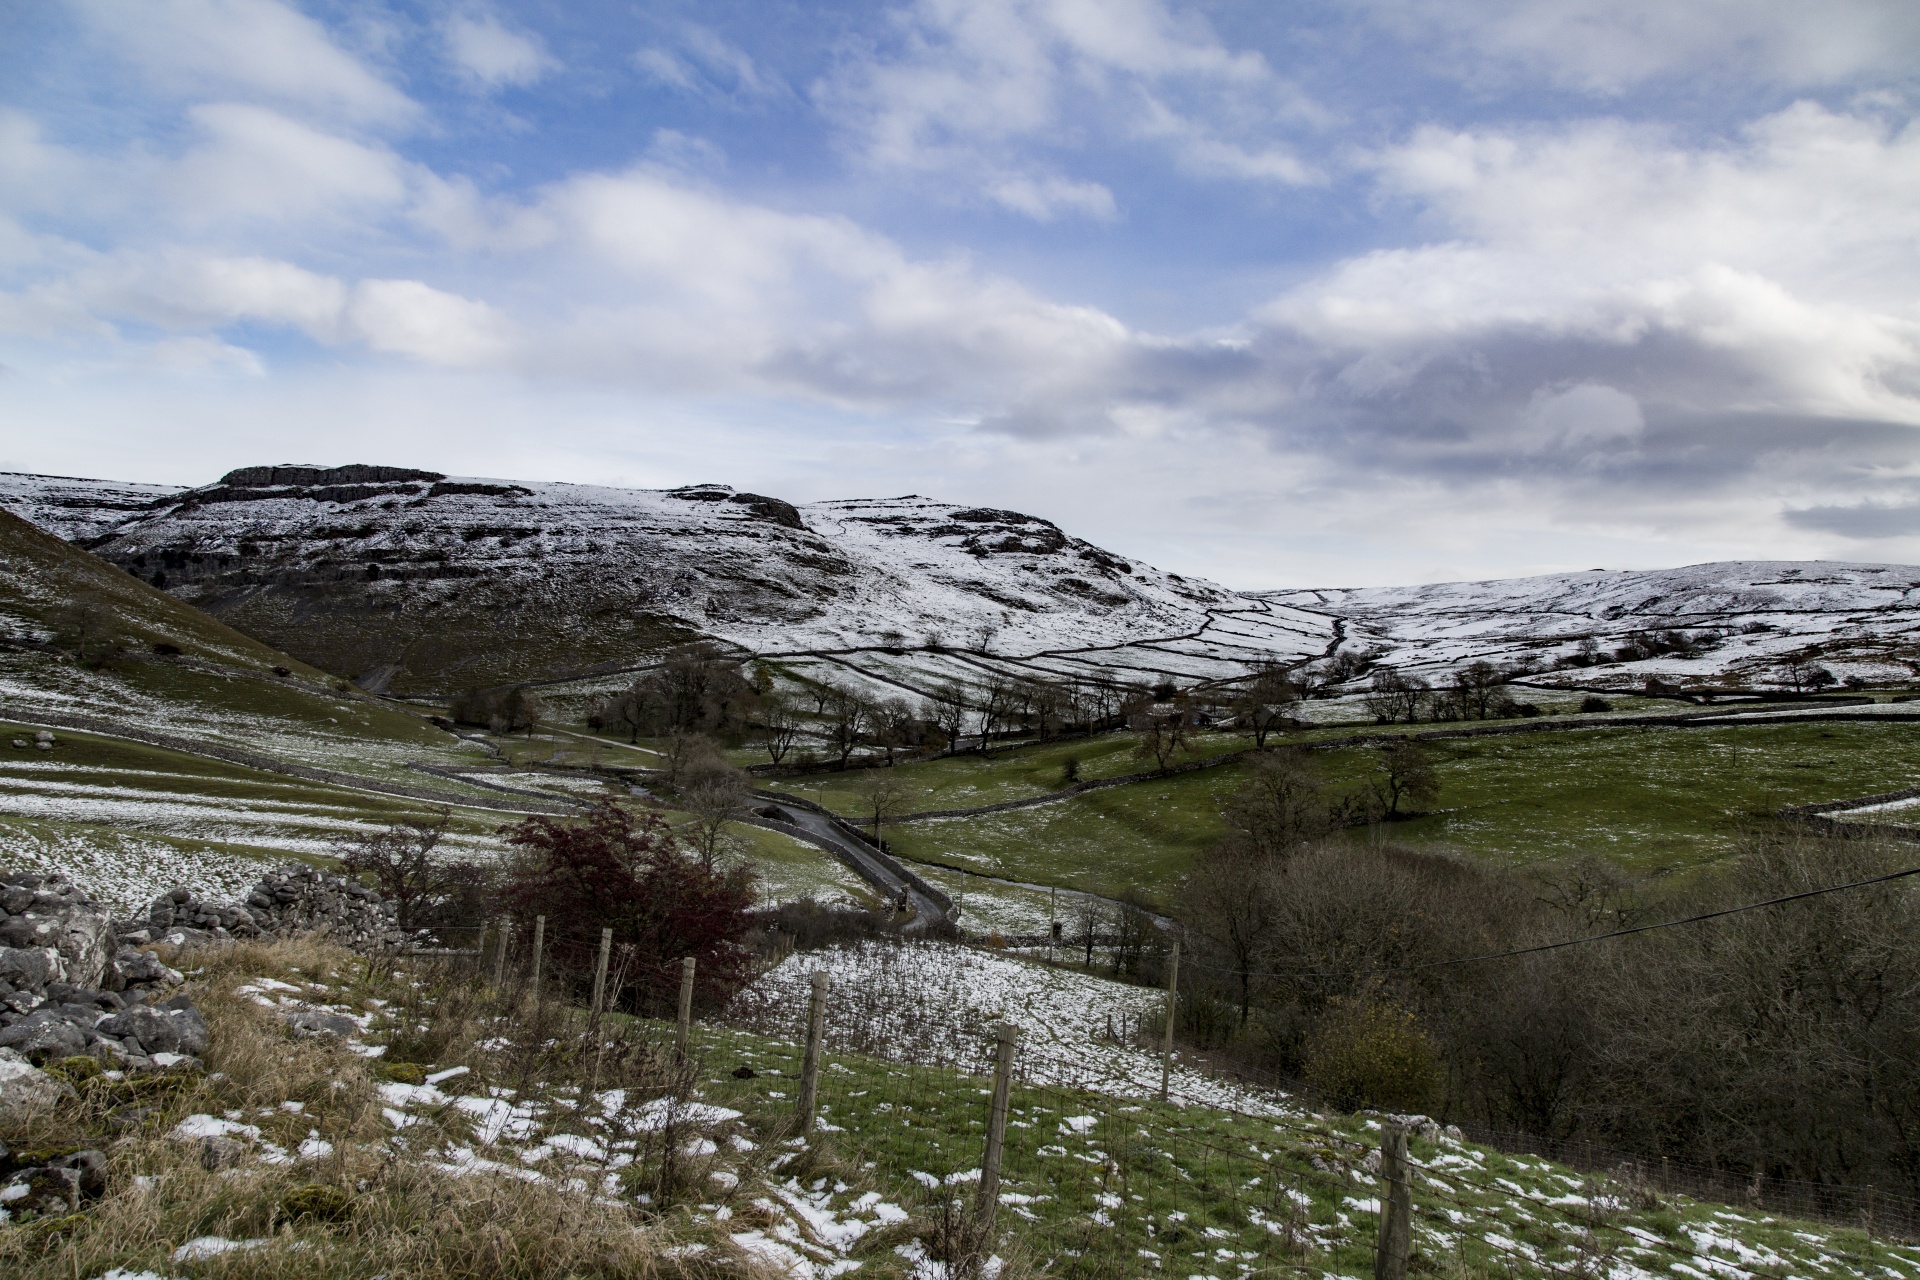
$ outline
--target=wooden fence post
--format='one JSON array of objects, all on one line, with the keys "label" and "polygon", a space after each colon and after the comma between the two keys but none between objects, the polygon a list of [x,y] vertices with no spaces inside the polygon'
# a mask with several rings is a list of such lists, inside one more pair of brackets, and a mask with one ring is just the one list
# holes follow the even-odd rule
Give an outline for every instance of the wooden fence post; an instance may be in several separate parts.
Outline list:
[{"label": "wooden fence post", "polygon": [[830,976],[822,970],[811,974],[811,993],[799,1094],[796,1106],[796,1116],[799,1134],[810,1133],[815,1121],[818,1075],[823,1046],[825,1017],[830,983]]},{"label": "wooden fence post", "polygon": [[591,1013],[594,1018],[601,1014],[612,941],[613,929],[603,927],[596,963],[592,994]]},{"label": "wooden fence post", "polygon": [[1172,941],[1166,1002],[1166,1014],[1159,1097],[1163,1102],[1168,1099],[1171,1054],[1175,1025],[1180,944],[1177,935]]},{"label": "wooden fence post", "polygon": [[1002,1023],[996,1029],[997,1046],[994,1077],[976,1212],[982,1232],[990,1231],[996,1213],[1006,1125],[1008,1117],[1012,1071],[1019,1030],[1014,1024]]},{"label": "wooden fence post", "polygon": [[537,999],[540,993],[542,959],[546,916],[537,914],[535,924],[532,947],[531,976],[531,983]]},{"label": "wooden fence post", "polygon": [[687,1056],[690,1037],[691,1014],[696,968],[696,957],[688,956],[683,959],[678,1008],[678,1018],[676,1034],[676,1054],[683,1061]]},{"label": "wooden fence post", "polygon": [[1373,1280],[1405,1280],[1411,1243],[1411,1170],[1408,1154],[1406,1127],[1389,1123],[1383,1128],[1380,1174],[1383,1185],[1380,1198],[1381,1216]]},{"label": "wooden fence post", "polygon": [[504,971],[511,924],[510,920],[502,918],[499,925],[492,984],[496,990],[500,988],[504,980]]}]

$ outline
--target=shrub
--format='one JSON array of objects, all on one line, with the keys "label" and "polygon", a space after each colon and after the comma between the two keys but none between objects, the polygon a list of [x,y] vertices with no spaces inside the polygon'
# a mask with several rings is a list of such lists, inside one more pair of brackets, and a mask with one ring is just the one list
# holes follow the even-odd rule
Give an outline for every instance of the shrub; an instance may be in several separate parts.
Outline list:
[{"label": "shrub", "polygon": [[1439,1076],[1438,1055],[1411,1013],[1375,996],[1333,1001],[1308,1043],[1306,1078],[1334,1105],[1348,1110],[1366,1106],[1415,1111],[1425,1106],[1435,1091]]},{"label": "shrub", "polygon": [[1589,695],[1583,699],[1578,709],[1584,713],[1598,713],[1607,712],[1612,709],[1611,704],[1605,699],[1596,695]]},{"label": "shrub", "polygon": [[622,1004],[640,1013],[665,1013],[677,998],[681,959],[696,958],[696,999],[710,1007],[724,1003],[749,978],[750,954],[743,945],[755,896],[753,875],[742,867],[722,872],[685,855],[661,816],[650,813],[638,817],[613,804],[599,804],[577,822],[536,816],[506,830],[506,838],[518,851],[507,872],[503,900],[525,927],[538,915],[547,916],[550,953],[559,972],[582,977],[590,972],[602,928],[612,928],[625,971]]}]

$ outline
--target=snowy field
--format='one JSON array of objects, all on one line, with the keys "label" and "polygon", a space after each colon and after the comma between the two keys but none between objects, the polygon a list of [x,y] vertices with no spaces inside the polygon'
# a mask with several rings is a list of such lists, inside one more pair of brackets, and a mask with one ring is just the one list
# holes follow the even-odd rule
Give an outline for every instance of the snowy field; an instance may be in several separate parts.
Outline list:
[{"label": "snowy field", "polygon": [[[760,1033],[797,1039],[812,972],[826,972],[832,980],[827,1042],[836,1049],[920,1064],[950,1065],[979,1073],[990,1072],[993,1026],[1008,1021],[1021,1029],[1020,1071],[1029,1083],[1087,1090],[1126,1100],[1157,1095],[1160,1078],[1159,1055],[1119,1042],[1129,1027],[1153,1024],[1165,1011],[1161,993],[958,944],[933,942],[866,942],[859,945],[791,955],[735,1000],[724,1020]],[[1253,1114],[1300,1114],[1284,1097],[1220,1082],[1176,1063],[1170,1084],[1173,1097],[1191,1105],[1228,1107]]]},{"label": "snowy field", "polygon": [[132,832],[101,830],[78,832],[0,817],[0,869],[64,873],[119,916],[139,914],[159,893],[178,887],[191,888],[200,897],[217,900],[241,900],[273,863],[196,845]]}]

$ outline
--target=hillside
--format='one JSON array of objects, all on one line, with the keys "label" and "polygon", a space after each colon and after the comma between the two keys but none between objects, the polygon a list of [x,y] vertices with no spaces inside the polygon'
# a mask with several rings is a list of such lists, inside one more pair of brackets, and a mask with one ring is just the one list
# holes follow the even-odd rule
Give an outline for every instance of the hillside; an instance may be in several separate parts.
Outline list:
[{"label": "hillside", "polygon": [[[515,679],[570,683],[581,694],[697,636],[784,661],[789,671],[898,693],[1000,672],[1152,682],[1233,679],[1261,660],[1307,661],[1340,646],[1431,677],[1478,658],[1550,673],[1556,682],[1638,689],[1650,677],[1692,686],[1781,684],[1781,662],[1796,657],[1875,683],[1904,682],[1920,672],[1920,568],[1831,562],[1726,562],[1668,570],[1570,573],[1483,582],[1240,593],[1116,556],[1035,516],[911,497],[798,504],[711,484],[664,491],[458,478],[396,467],[245,467],[198,489],[0,474],[0,505],[253,635],[377,693],[430,694]],[[1599,651],[1581,666],[1567,665],[1588,641]]]},{"label": "hillside", "polygon": [[[1384,664],[1431,673],[1478,659],[1549,666],[1576,655],[1582,640],[1591,636],[1610,661],[1574,674],[1585,684],[1639,685],[1649,675],[1686,683],[1776,683],[1780,662],[1794,656],[1818,662],[1840,679],[1852,674],[1873,682],[1905,682],[1920,674],[1920,568],[1902,565],[1817,562],[1732,561],[1653,571],[1594,571],[1512,579],[1385,588],[1290,590],[1259,595],[1275,605],[1325,612],[1344,621],[1350,641],[1372,647]],[[1718,637],[1690,652],[1649,653],[1612,662],[1623,645],[1675,629]]]},{"label": "hillside", "polygon": [[[176,493],[99,482],[97,508],[86,506],[87,482],[10,476],[0,488],[0,502],[86,544],[110,562],[313,663],[382,691],[425,692],[517,678],[559,678],[636,664],[664,645],[702,634],[761,653],[864,649],[985,651],[1015,659],[1070,650],[1055,665],[1222,676],[1264,657],[1304,658],[1324,650],[1331,631],[1325,620],[1116,557],[1036,517],[915,498],[792,504],[715,485],[661,491],[449,478],[436,473],[377,467],[253,467],[231,472],[217,484]],[[1102,649],[1194,635],[1217,623],[1208,643],[1128,661]]]},{"label": "hillside", "polygon": [[[484,765],[490,756],[422,719],[340,686],[328,675],[235,630],[4,511],[0,512],[0,852],[9,862],[85,874],[123,907],[181,881],[221,889],[257,876],[254,857],[324,853],[335,839],[394,819],[431,817],[437,806],[421,794],[442,795],[454,805],[454,846],[491,849],[502,813],[459,806],[493,804],[491,793],[419,773],[413,763]],[[38,732],[52,732],[48,748],[32,744]]]}]

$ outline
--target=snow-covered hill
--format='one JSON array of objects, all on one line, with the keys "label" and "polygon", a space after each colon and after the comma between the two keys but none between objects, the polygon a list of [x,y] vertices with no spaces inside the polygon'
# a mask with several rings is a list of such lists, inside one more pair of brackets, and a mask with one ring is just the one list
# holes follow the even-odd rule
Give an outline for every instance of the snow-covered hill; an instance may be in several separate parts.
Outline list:
[{"label": "snow-covered hill", "polygon": [[[712,484],[665,491],[468,479],[391,467],[254,467],[231,472],[217,484],[184,491],[14,475],[0,482],[0,503],[88,546],[113,563],[301,657],[397,691],[533,676],[556,678],[632,665],[665,642],[704,634],[758,653],[867,650],[884,667],[892,650],[914,652],[921,672],[978,673],[977,657],[1071,672],[1116,666],[1127,679],[1158,670],[1189,678],[1238,674],[1250,660],[1307,658],[1326,649],[1332,622],[1315,614],[1247,599],[1209,582],[1182,578],[1104,551],[1037,517],[919,498],[825,502],[801,506]],[[1167,646],[1134,655],[1117,651],[1143,644]]]},{"label": "snow-covered hill", "polygon": [[703,636],[877,691],[919,690],[996,671],[1185,684],[1240,676],[1261,660],[1306,661],[1341,645],[1432,677],[1477,658],[1530,669],[1558,682],[1640,688],[1650,676],[1677,683],[1777,685],[1790,657],[1879,682],[1920,677],[1920,567],[1818,562],[1731,562],[1660,571],[1571,573],[1498,581],[1243,594],[1116,556],[1034,516],[913,497],[795,504],[714,484],[664,490],[460,478],[394,467],[246,467],[198,489],[0,474],[0,504],[286,651],[380,690],[428,692],[524,678],[612,683],[667,644]]},{"label": "snow-covered hill", "polygon": [[[1837,677],[1906,681],[1920,674],[1920,566],[1831,562],[1735,561],[1653,571],[1593,571],[1501,580],[1386,588],[1279,591],[1258,597],[1276,604],[1320,611],[1343,619],[1350,642],[1370,647],[1383,663],[1429,675],[1476,659],[1557,669],[1560,677],[1604,685],[1641,684],[1649,675],[1683,683],[1743,681],[1762,687],[1782,682],[1781,663],[1799,657],[1825,667]],[[1564,667],[1590,637],[1601,661],[1592,666]],[[1692,640],[1685,650],[1656,652],[1676,630]]]}]

